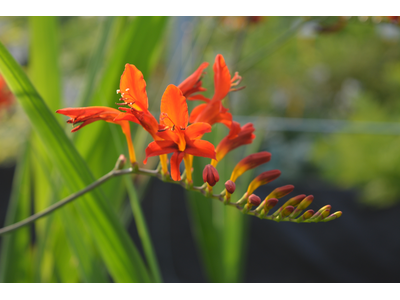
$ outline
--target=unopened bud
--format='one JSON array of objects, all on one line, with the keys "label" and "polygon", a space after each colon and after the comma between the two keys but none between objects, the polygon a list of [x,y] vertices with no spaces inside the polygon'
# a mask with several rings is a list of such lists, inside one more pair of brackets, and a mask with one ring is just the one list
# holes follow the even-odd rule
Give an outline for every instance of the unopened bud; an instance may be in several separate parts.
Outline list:
[{"label": "unopened bud", "polygon": [[218,172],[215,167],[210,164],[206,165],[203,171],[203,181],[208,183],[210,186],[214,186],[219,180],[219,176]]},{"label": "unopened bud", "polygon": [[283,204],[281,208],[274,213],[273,216],[277,216],[280,212],[282,212],[285,207],[290,206],[296,207],[303,199],[304,197],[304,195],[299,195],[290,199],[284,204]]},{"label": "unopened bud", "polygon": [[300,203],[295,209],[291,216],[289,217],[294,218],[295,218],[305,209],[311,204],[314,198],[315,197],[312,195],[307,196],[306,198],[305,195],[300,195],[295,197],[304,198]]},{"label": "unopened bud", "polygon": [[123,169],[123,168],[126,163],[126,158],[123,154],[119,154],[121,155],[119,156],[114,168],[115,170],[119,170]]},{"label": "unopened bud", "polygon": [[259,206],[261,202],[261,201],[260,197],[254,194],[251,194],[248,199],[248,203],[253,206]]},{"label": "unopened bud", "polygon": [[322,220],[325,222],[331,221],[336,219],[340,217],[341,215],[342,217],[342,212],[340,211],[338,211],[325,218]]},{"label": "unopened bud", "polygon": [[287,206],[281,211],[280,216],[281,220],[282,219],[288,216],[293,212],[294,208],[293,206]]},{"label": "unopened bud", "polygon": [[307,210],[302,216],[297,219],[298,222],[301,222],[311,218],[314,214],[314,210],[310,209],[312,210]]},{"label": "unopened bud", "polygon": [[321,214],[325,211],[327,210],[330,211],[331,207],[331,205],[327,205],[318,210],[318,213],[322,213]]},{"label": "unopened bud", "polygon": [[228,180],[227,182],[226,180],[225,187],[228,193],[233,194],[236,188],[236,186],[234,182],[230,180]]},{"label": "unopened bud", "polygon": [[287,195],[293,191],[294,187],[293,185],[284,185],[286,186],[279,187],[274,190],[269,194],[267,198],[276,198],[278,199],[283,197]]},{"label": "unopened bud", "polygon": [[270,198],[272,199],[265,199],[261,205],[256,209],[256,212],[260,213],[260,212],[264,215],[265,215],[278,203],[278,199],[274,198]]},{"label": "unopened bud", "polygon": [[267,171],[260,174],[255,178],[253,180],[249,185],[247,191],[248,194],[252,194],[259,186],[264,185],[276,179],[281,175],[281,171],[277,170],[269,170],[271,171]]}]

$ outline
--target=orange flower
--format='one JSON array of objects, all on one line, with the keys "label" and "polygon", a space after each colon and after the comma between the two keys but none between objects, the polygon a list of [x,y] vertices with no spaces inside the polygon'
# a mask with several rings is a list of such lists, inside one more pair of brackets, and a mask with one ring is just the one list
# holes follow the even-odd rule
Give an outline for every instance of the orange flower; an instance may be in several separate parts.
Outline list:
[{"label": "orange flower", "polygon": [[179,88],[173,85],[169,85],[166,89],[161,100],[161,107],[160,124],[164,128],[156,134],[164,140],[156,140],[150,143],[146,149],[146,158],[144,163],[147,162],[148,157],[164,154],[173,153],[171,160],[171,178],[176,181],[181,180],[179,166],[184,158],[187,172],[187,179],[191,183],[191,169],[190,171],[191,161],[190,155],[206,157],[215,159],[215,148],[211,143],[200,139],[203,134],[211,131],[211,126],[206,123],[194,123],[188,127],[188,109],[186,100]]},{"label": "orange flower", "polygon": [[192,123],[199,122],[205,122],[211,125],[218,123],[222,123],[230,129],[229,137],[231,138],[236,137],[240,130],[240,124],[232,120],[232,116],[222,104],[222,101],[230,91],[238,90],[231,87],[238,85],[241,80],[241,78],[236,71],[235,76],[232,78],[222,55],[217,54],[213,68],[214,72],[214,83],[215,89],[214,94],[211,100],[205,99],[206,103],[199,105],[192,110],[189,121]]},{"label": "orange flower", "polygon": [[222,139],[218,145],[216,149],[216,160],[212,160],[212,165],[216,168],[217,163],[229,152],[243,145],[252,143],[255,137],[254,133],[255,129],[252,123],[248,123],[241,128],[239,133],[238,133],[237,137],[233,138],[229,138],[229,135]]},{"label": "orange flower", "polygon": [[146,84],[141,71],[137,69],[134,65],[126,64],[125,69],[121,77],[120,84],[120,90],[117,90],[117,93],[121,93],[121,97],[120,100],[125,102],[118,105],[127,105],[131,108],[119,108],[127,113],[121,114],[116,118],[117,121],[126,120],[134,122],[140,125],[151,134],[154,139],[159,139],[156,134],[158,132],[159,126],[157,121],[153,115],[148,110],[148,100],[146,90]]},{"label": "orange flower", "polygon": [[[126,64],[125,69],[121,77],[120,84],[120,90],[116,91],[121,94],[121,100],[125,102],[118,105],[127,105],[130,107],[128,108],[119,107],[126,113],[122,113],[116,117],[115,121],[120,121],[125,120],[134,122],[142,126],[152,136],[154,140],[163,140],[156,134],[160,128],[156,119],[148,110],[148,100],[146,90],[146,84],[141,71],[137,69],[134,65]],[[166,155],[160,155],[160,160],[163,174],[167,174],[168,172],[167,162],[168,160]]]},{"label": "orange flower", "polygon": [[184,97],[188,100],[199,100],[208,101],[210,100],[204,97],[204,96],[200,94],[195,95],[191,95],[197,92],[206,91],[206,89],[202,87],[202,76],[204,72],[202,71],[209,65],[207,62],[203,62],[195,72],[178,85],[178,87],[182,92]]},{"label": "orange flower", "polygon": [[71,132],[75,132],[85,126],[89,124],[99,120],[103,120],[107,122],[116,124],[120,125],[122,130],[126,137],[128,146],[131,163],[136,163],[136,158],[132,141],[130,131],[130,126],[128,121],[117,121],[113,120],[119,115],[122,114],[119,110],[107,107],[99,106],[95,106],[91,107],[67,108],[57,110],[56,113],[62,114],[67,116],[72,119],[67,120],[67,123],[71,123],[74,125],[78,123],[83,123],[71,129]]}]

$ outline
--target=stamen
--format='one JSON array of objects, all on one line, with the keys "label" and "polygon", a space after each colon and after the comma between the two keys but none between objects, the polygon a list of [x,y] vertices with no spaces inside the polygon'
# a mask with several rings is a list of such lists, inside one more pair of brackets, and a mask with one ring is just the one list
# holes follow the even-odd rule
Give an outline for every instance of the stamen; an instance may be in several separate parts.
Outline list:
[{"label": "stamen", "polygon": [[118,88],[116,91],[117,94],[121,92],[120,91]]}]

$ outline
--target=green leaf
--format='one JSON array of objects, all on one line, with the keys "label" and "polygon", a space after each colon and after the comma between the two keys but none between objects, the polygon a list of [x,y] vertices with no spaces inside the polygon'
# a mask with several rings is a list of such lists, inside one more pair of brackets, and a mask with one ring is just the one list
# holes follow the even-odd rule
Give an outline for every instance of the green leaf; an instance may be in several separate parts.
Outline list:
[{"label": "green leaf", "polygon": [[[0,43],[0,70],[11,90],[18,100],[31,122],[33,127],[46,147],[49,156],[53,163],[59,170],[66,186],[71,193],[82,189],[95,180],[85,162],[67,137],[55,118],[21,68],[4,46]],[[129,236],[122,226],[113,210],[100,192],[96,189],[77,200],[74,204],[87,227],[91,232],[97,247],[108,269],[115,281],[122,282],[149,282],[149,275],[141,257]]]},{"label": "green leaf", "polygon": [[[24,227],[13,234],[2,237],[2,241],[0,261],[0,282],[33,282],[33,277],[31,272],[32,262],[32,257],[30,241],[30,227]],[[31,177],[29,159],[29,152],[30,146],[26,144],[18,162],[16,171],[14,177],[11,197],[7,211],[5,225],[9,225],[29,217],[31,209]]]}]

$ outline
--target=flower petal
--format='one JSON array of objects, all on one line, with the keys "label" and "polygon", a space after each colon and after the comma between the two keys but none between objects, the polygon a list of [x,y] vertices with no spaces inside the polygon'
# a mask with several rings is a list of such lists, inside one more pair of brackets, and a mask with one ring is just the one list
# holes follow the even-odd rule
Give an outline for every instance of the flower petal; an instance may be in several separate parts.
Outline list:
[{"label": "flower petal", "polygon": [[[182,95],[182,91],[176,86],[171,84],[166,89],[162,97],[161,102],[161,108],[160,123],[172,128],[175,126],[178,126],[178,128],[186,128],[188,123],[188,109],[185,97]],[[165,117],[166,114],[169,117]]]},{"label": "flower petal", "polygon": [[127,103],[133,103],[128,105],[137,110],[141,111],[148,110],[148,99],[146,91],[146,83],[144,79],[141,71],[137,69],[134,65],[126,64],[125,69],[121,77],[120,84],[120,90],[122,99]]},{"label": "flower petal", "polygon": [[186,98],[190,96],[192,94],[199,91],[204,91],[205,89],[201,87],[201,77],[203,73],[203,70],[209,65],[206,61],[200,65],[196,71],[187,78],[181,83],[178,86],[178,87]]},{"label": "flower petal", "polygon": [[192,155],[197,156],[205,157],[213,159],[216,159],[215,150],[215,149],[214,145],[207,141],[201,140],[192,140],[187,144],[185,152]]},{"label": "flower petal", "polygon": [[240,131],[236,138],[229,138],[230,134],[223,139],[221,141],[218,145],[216,149],[217,156],[217,160],[219,161],[229,152],[243,145],[250,144],[254,140],[255,136],[253,133],[255,129],[252,123],[248,123],[243,126]]},{"label": "flower petal", "polygon": [[186,128],[185,133],[188,138],[192,140],[194,139],[201,138],[205,133],[210,132],[211,132],[211,125],[210,125],[207,123],[202,122],[198,122],[191,125]]},{"label": "flower petal", "polygon": [[231,87],[231,76],[228,68],[222,55],[218,54],[215,59],[215,62],[213,67],[214,73],[214,82],[215,88],[214,95],[212,99],[212,101],[219,101],[226,97]]},{"label": "flower petal", "polygon": [[120,111],[116,109],[102,106],[94,106],[90,107],[66,108],[57,110],[56,113],[62,114],[67,116],[71,118],[66,122],[74,124],[83,122],[84,123],[74,128],[71,132],[74,132],[87,125],[91,123],[99,120],[103,120],[109,122],[114,123],[113,121],[116,116],[120,114]]},{"label": "flower petal", "polygon": [[119,112],[121,113],[115,117],[114,121],[120,121],[125,120],[130,121],[136,123],[140,125],[140,123],[138,119],[131,113],[128,112],[126,113]]},{"label": "flower petal", "polygon": [[175,152],[171,157],[170,163],[171,167],[171,177],[174,181],[178,181],[181,180],[180,171],[180,165],[183,159],[185,153],[183,152]]},{"label": "flower petal", "polygon": [[189,121],[190,123],[194,123],[198,121],[197,120],[202,113],[205,108],[207,107],[207,103],[203,104],[201,104],[195,107],[192,111],[190,115]]},{"label": "flower petal", "polygon": [[157,156],[159,155],[171,153],[178,150],[176,144],[172,141],[152,141],[148,146],[145,151],[146,153],[146,157],[144,161],[144,164],[148,163],[147,162],[148,157]]}]

